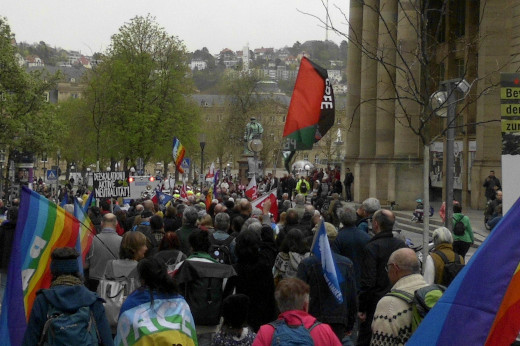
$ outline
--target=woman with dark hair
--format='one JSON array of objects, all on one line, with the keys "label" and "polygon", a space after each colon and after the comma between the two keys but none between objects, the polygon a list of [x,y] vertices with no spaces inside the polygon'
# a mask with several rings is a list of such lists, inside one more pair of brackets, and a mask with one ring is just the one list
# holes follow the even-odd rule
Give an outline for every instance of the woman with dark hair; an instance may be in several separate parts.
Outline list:
[{"label": "woman with dark hair", "polygon": [[159,246],[159,252],[153,257],[160,259],[165,262],[168,268],[168,271],[171,275],[176,265],[186,259],[186,255],[180,251],[180,242],[176,233],[174,232],[167,232],[162,239]]},{"label": "woman with dark hair", "polygon": [[310,256],[309,248],[305,241],[304,235],[299,229],[293,228],[287,232],[280,246],[279,252],[275,260],[273,271],[274,280],[276,285],[282,279],[290,277],[296,277],[298,265],[304,259]]},{"label": "woman with dark hair", "polygon": [[230,234],[232,236],[237,237],[245,221],[243,217],[241,216],[235,216],[235,217],[231,219]]},{"label": "woman with dark hair", "polygon": [[179,293],[178,287],[174,280],[168,275],[166,266],[162,260],[153,257],[143,259],[137,266],[138,273],[141,281],[141,287],[130,294],[121,307],[115,340],[115,345],[139,343],[143,344],[166,345],[195,345],[197,341],[194,320],[187,302]]},{"label": "woman with dark hair", "polygon": [[164,224],[164,228],[165,232],[169,232],[170,231],[174,232],[182,226],[182,222],[181,218],[178,217],[178,212],[176,207],[172,205],[168,205],[168,207],[166,208],[163,220]]},{"label": "woman with dark hair", "polygon": [[234,345],[239,346],[251,346],[256,335],[247,325],[247,318],[249,314],[250,299],[245,294],[234,294],[224,299],[222,306],[223,323],[219,331],[217,332],[212,341],[212,346],[230,346]]},{"label": "woman with dark hair", "polygon": [[49,289],[43,289],[38,292],[32,308],[26,331],[24,336],[23,345],[51,344],[67,337],[67,331],[81,329],[82,333],[78,331],[75,335],[84,337],[80,340],[68,340],[71,344],[84,345],[92,345],[96,344],[113,345],[110,327],[106,317],[102,299],[85,287],[79,272],[78,260],[79,254],[75,249],[68,247],[54,249],[51,255],[51,265],[52,281]]},{"label": "woman with dark hair", "polygon": [[229,294],[235,290],[236,293],[244,294],[249,297],[251,303],[247,323],[251,326],[252,330],[256,332],[262,324],[268,323],[276,318],[276,304],[274,298],[274,292],[275,288],[272,276],[272,264],[265,260],[261,260],[263,255],[260,250],[262,242],[260,235],[256,232],[252,230],[244,230],[237,236],[235,249],[238,260],[234,266],[237,276],[231,277],[227,283],[225,295]]}]

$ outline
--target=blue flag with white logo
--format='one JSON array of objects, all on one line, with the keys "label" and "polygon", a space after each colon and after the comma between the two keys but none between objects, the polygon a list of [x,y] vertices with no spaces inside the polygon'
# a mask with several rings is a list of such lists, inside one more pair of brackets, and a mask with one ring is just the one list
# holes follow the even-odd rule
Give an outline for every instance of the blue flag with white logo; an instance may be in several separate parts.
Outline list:
[{"label": "blue flag with white logo", "polygon": [[320,227],[315,237],[311,251],[317,258],[321,260],[324,278],[331,292],[339,304],[340,303],[344,302],[339,283],[344,281],[344,279],[339,272],[333,258],[325,227],[325,222],[322,222]]}]

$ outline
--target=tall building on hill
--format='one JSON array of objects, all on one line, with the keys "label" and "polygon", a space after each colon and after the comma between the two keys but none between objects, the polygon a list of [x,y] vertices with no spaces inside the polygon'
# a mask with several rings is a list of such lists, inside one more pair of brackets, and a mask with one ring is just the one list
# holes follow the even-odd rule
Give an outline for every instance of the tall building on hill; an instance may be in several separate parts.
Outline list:
[{"label": "tall building on hill", "polygon": [[[354,172],[354,197],[357,202],[371,196],[379,198],[382,202],[395,201],[402,207],[414,207],[415,199],[423,196],[423,143],[418,135],[410,130],[409,123],[416,127],[428,112],[428,104],[417,102],[416,96],[440,89],[441,82],[457,78],[465,78],[471,85],[470,94],[457,107],[455,150],[455,198],[462,201],[464,207],[483,208],[486,203],[482,183],[492,169],[501,177],[500,72],[516,72],[520,67],[520,0],[431,0],[427,9],[422,0],[351,0],[347,70],[347,122],[351,124],[346,136],[346,158],[344,164]],[[430,183],[432,200],[445,200],[443,191],[446,156],[444,132],[447,123],[442,119],[432,119],[423,133],[432,140],[430,150]],[[429,59],[430,63],[422,64],[420,59]],[[406,114],[415,114],[407,119]]]}]

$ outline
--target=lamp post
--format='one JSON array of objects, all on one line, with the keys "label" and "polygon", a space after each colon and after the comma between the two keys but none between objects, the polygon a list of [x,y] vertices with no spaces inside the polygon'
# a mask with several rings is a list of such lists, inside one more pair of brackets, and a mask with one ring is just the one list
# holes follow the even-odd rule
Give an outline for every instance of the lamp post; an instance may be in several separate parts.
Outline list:
[{"label": "lamp post", "polygon": [[202,132],[199,136],[199,140],[201,151],[201,162],[200,177],[199,175],[200,181],[200,190],[202,194],[203,183],[204,175],[204,149],[206,144],[205,140],[205,134],[203,133]]},{"label": "lamp post", "polygon": [[60,167],[60,165],[59,164],[61,156],[61,152],[59,148],[57,151],[57,159],[56,180],[56,200],[59,202],[58,198],[59,194],[58,190],[59,188]]}]

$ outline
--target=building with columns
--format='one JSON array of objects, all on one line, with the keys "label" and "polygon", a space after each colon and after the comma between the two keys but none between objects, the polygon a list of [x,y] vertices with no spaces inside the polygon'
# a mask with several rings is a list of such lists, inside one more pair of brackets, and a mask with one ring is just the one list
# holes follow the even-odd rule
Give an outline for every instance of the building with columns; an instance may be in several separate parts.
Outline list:
[{"label": "building with columns", "polygon": [[378,197],[383,204],[395,200],[402,208],[414,208],[416,199],[423,196],[423,154],[425,146],[430,146],[430,200],[443,200],[445,195],[443,191],[446,156],[445,130],[447,126],[446,120],[436,117],[429,104],[429,96],[441,87],[443,81],[459,78],[467,80],[471,86],[469,94],[458,102],[456,109],[455,134],[455,198],[462,201],[464,207],[482,208],[486,205],[482,183],[492,169],[501,178],[500,72],[514,72],[520,69],[520,0],[430,0],[428,9],[422,0],[350,0],[349,42],[347,68],[347,122],[351,124],[346,136],[346,167],[350,167],[355,177],[353,192],[355,201],[361,201],[368,197]]}]

